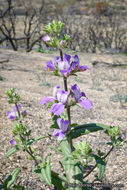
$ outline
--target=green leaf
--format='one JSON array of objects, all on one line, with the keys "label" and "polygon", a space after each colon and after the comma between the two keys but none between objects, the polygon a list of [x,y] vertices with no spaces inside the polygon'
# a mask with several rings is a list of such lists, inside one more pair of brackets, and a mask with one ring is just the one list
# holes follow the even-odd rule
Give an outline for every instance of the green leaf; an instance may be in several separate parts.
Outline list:
[{"label": "green leaf", "polygon": [[[60,188],[61,189],[66,189],[65,186],[65,182],[63,181],[67,181],[66,180],[65,176],[63,176],[57,173],[54,173],[52,170],[51,173],[51,178],[52,184],[56,187]],[[43,177],[42,176],[41,169],[39,168],[40,169],[35,169],[34,171],[41,180],[44,181]]]},{"label": "green leaf", "polygon": [[14,146],[16,147],[11,148],[5,155],[7,158],[19,150],[18,147]]},{"label": "green leaf", "polygon": [[48,155],[45,160],[43,166],[42,164],[41,172],[43,180],[49,185],[51,186],[52,185],[51,176],[51,170],[50,161],[51,163],[50,159],[50,155]]},{"label": "green leaf", "polygon": [[15,181],[20,171],[20,168],[17,168],[12,171],[12,172],[5,181],[5,185],[7,188],[8,190]]},{"label": "green leaf", "polygon": [[[56,173],[52,172],[51,171],[52,183],[55,187],[59,187],[58,188],[63,190],[66,189],[65,184],[67,184],[63,181],[67,181],[66,177]],[[62,179],[63,179],[63,180],[62,181]]]},{"label": "green leaf", "polygon": [[[76,163],[78,164],[75,164],[74,169],[75,172],[74,173],[75,183],[78,184],[83,184],[83,174],[82,167],[80,163]],[[78,186],[74,188],[76,189],[74,190],[82,190],[82,187]]]},{"label": "green leaf", "polygon": [[103,160],[99,160],[98,163],[99,172],[98,177],[100,180],[103,176],[105,171],[106,165],[106,164]]},{"label": "green leaf", "polygon": [[74,180],[74,177],[75,173],[74,168],[75,162],[72,156],[70,154],[70,157],[64,157],[61,163],[62,163],[62,165],[66,174],[66,176],[68,183],[72,182],[73,184]]},{"label": "green leaf", "polygon": [[103,176],[105,171],[106,165],[105,161],[100,157],[94,154],[92,155],[95,159],[97,164],[98,169],[99,167],[99,172],[98,177],[100,180]]},{"label": "green leaf", "polygon": [[92,132],[95,132],[101,130],[105,130],[111,127],[106,125],[95,123],[89,123],[91,124],[86,124],[77,126],[71,129],[70,133],[67,135],[72,139],[77,138],[77,137],[88,134]]},{"label": "green leaf", "polygon": [[13,186],[14,190],[25,190],[25,187],[20,185],[15,185]]},{"label": "green leaf", "polygon": [[71,127],[75,127],[79,125],[77,123],[73,123],[72,125],[71,123]]},{"label": "green leaf", "polygon": [[60,146],[62,151],[63,156],[68,157],[66,156],[70,157],[71,153],[71,152],[68,142],[66,138],[65,138],[60,142]]},{"label": "green leaf", "polygon": [[41,137],[32,138],[27,141],[26,146],[28,147],[34,142],[36,142],[45,138],[49,138],[49,136],[39,136]]}]

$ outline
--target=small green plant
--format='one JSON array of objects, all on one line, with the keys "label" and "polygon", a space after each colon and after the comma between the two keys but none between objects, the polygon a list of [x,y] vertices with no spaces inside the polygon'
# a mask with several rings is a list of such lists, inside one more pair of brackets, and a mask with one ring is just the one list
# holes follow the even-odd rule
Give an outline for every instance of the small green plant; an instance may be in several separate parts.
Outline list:
[{"label": "small green plant", "polygon": [[[54,21],[45,27],[46,34],[43,39],[49,46],[57,48],[59,51],[59,55],[53,60],[47,61],[45,68],[48,71],[53,73],[57,77],[61,76],[58,81],[62,78],[63,82],[64,89],[61,89],[59,85],[55,86],[53,91],[53,95],[48,97],[48,96],[43,97],[40,103],[41,105],[48,104],[48,108],[52,118],[52,124],[50,128],[54,129],[53,135],[49,134],[45,136],[36,137],[34,138],[30,136],[32,132],[23,120],[27,114],[26,110],[22,110],[22,107],[20,103],[20,96],[14,91],[16,90],[12,88],[6,91],[8,98],[8,104],[14,104],[13,110],[8,112],[9,119],[13,120],[13,130],[12,130],[14,138],[10,142],[12,147],[6,154],[6,158],[18,151],[22,151],[28,155],[28,159],[33,161],[34,163],[33,171],[41,180],[47,184],[50,189],[53,185],[56,188],[63,190],[67,189],[72,190],[93,190],[93,187],[88,187],[85,178],[92,173],[97,166],[98,168],[98,178],[101,179],[104,174],[107,162],[106,159],[113,149],[121,144],[122,141],[120,133],[120,128],[115,126],[110,126],[102,124],[96,123],[87,123],[80,125],[76,123],[73,123],[71,116],[72,114],[72,106],[78,105],[85,109],[85,110],[92,109],[93,104],[88,98],[84,92],[82,92],[77,84],[73,84],[68,88],[68,81],[71,76],[76,76],[77,73],[88,71],[90,69],[85,65],[80,65],[79,56],[77,55],[72,56],[68,54],[63,54],[63,49],[67,47],[68,42],[70,41],[70,37],[65,34],[61,37],[60,32],[65,25],[61,22]],[[52,154],[47,153],[46,157],[42,157],[38,155],[32,146],[35,142],[49,138],[49,141],[52,136],[57,139],[59,148],[54,148],[57,154],[61,154],[60,164],[62,173],[59,173],[52,169],[51,158]],[[87,134],[96,132],[98,131],[104,131],[108,136],[110,141],[106,143],[111,146],[106,153],[100,150],[96,153],[91,147],[85,139],[80,143],[74,143],[74,139],[82,136],[86,136]],[[86,174],[84,174],[84,168],[86,169],[94,159],[95,164],[90,171]],[[12,180],[12,185],[14,182]]]}]

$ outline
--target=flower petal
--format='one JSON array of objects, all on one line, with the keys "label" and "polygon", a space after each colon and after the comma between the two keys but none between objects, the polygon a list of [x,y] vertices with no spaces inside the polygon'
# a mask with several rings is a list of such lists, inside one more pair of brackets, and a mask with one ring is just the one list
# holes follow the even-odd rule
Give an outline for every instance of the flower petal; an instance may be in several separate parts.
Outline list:
[{"label": "flower petal", "polygon": [[71,87],[71,88],[74,95],[74,97],[76,100],[77,102],[82,96],[82,92],[81,94],[80,89],[77,84],[76,84]]},{"label": "flower petal", "polygon": [[14,111],[17,111],[17,108],[18,107],[19,112],[21,109],[21,104],[20,104],[18,105],[17,106],[17,107],[15,105],[13,108]]},{"label": "flower petal", "polygon": [[53,115],[58,115],[58,116],[62,114],[64,112],[65,106],[61,103],[56,103],[52,105],[49,111],[49,112],[53,112],[55,114]]},{"label": "flower petal", "polygon": [[58,101],[64,104],[66,103],[69,93],[69,92],[63,90],[59,90],[57,93],[57,97]]},{"label": "flower petal", "polygon": [[55,129],[53,133],[53,136],[56,137],[58,136],[61,131],[60,129]]},{"label": "flower petal", "polygon": [[58,134],[60,135],[57,137],[57,140],[62,140],[65,136],[65,134],[66,133],[62,132]]},{"label": "flower petal", "polygon": [[69,54],[65,54],[64,57],[64,59],[68,61],[69,64],[71,57]]},{"label": "flower petal", "polygon": [[70,66],[69,62],[65,59],[62,61],[58,61],[58,66],[59,70],[67,70]]},{"label": "flower petal", "polygon": [[78,55],[74,55],[76,56],[73,56],[74,62],[78,62],[79,64],[79,59]]},{"label": "flower petal", "polygon": [[55,86],[53,92],[53,96],[56,100],[57,98],[57,93],[60,87],[59,86]]},{"label": "flower petal", "polygon": [[66,132],[68,128],[69,124],[69,121],[67,120],[64,121],[62,118],[58,118],[57,121],[57,123],[62,132]]},{"label": "flower petal", "polygon": [[86,99],[81,99],[78,101],[82,107],[86,109],[90,109],[93,105],[91,101],[89,99],[85,98]]},{"label": "flower petal", "polygon": [[53,133],[53,136],[58,138],[57,139],[57,140],[61,140],[65,137],[65,133],[63,132],[59,129],[55,129]]},{"label": "flower petal", "polygon": [[55,66],[53,62],[51,61],[47,61],[46,64],[45,68],[48,70],[56,71],[55,70]]},{"label": "flower petal", "polygon": [[14,120],[16,117],[16,111],[13,110],[12,112],[8,111],[8,115],[9,119]]},{"label": "flower petal", "polygon": [[45,97],[41,100],[40,104],[42,105],[46,103],[52,102],[56,99],[53,97]]},{"label": "flower petal", "polygon": [[73,70],[78,69],[79,63],[74,61],[74,63],[73,61],[71,67],[72,69]]},{"label": "flower petal", "polygon": [[17,144],[15,140],[13,138],[10,142],[11,145],[14,146]]},{"label": "flower petal", "polygon": [[78,67],[79,71],[85,71],[90,69],[86,66],[87,65],[83,66],[79,65]]},{"label": "flower petal", "polygon": [[51,38],[47,35],[43,37],[43,41],[46,42],[51,40]]}]

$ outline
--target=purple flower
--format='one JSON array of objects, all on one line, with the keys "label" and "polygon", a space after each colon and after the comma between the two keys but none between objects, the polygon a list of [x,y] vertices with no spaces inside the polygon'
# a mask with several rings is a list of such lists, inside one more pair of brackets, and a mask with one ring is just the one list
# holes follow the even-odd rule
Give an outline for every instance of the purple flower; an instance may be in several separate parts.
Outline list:
[{"label": "purple flower", "polygon": [[85,71],[90,69],[85,65],[86,66],[81,66],[79,65],[78,67],[79,71]]},{"label": "purple flower", "polygon": [[59,86],[55,86],[53,92],[53,96],[56,100],[57,98],[57,93],[60,88]]},{"label": "purple flower", "polygon": [[90,69],[86,66],[81,66],[80,63],[78,55],[75,55],[73,58],[74,61],[73,61],[71,66],[73,71],[84,71]]},{"label": "purple flower", "polygon": [[[74,86],[73,85],[71,89],[73,93],[73,97],[77,100],[75,101],[78,102],[83,108],[88,109],[89,109],[93,106],[92,103],[88,98],[87,100],[85,93],[80,91],[79,87],[78,87],[76,83]],[[81,98],[84,97],[86,98]]]},{"label": "purple flower", "polygon": [[[16,106],[13,107],[13,111],[12,112],[8,111],[8,115],[9,119],[14,120],[18,117],[18,114],[17,107],[19,111],[21,111],[21,106],[19,103],[19,106],[18,104],[16,108]],[[23,117],[25,117],[27,113],[25,109],[22,113],[21,113]]]},{"label": "purple flower", "polygon": [[76,83],[73,87],[72,85],[72,88],[71,88],[73,92],[74,96],[74,98],[76,99],[77,103],[79,99],[84,96],[85,97],[86,97],[85,93],[80,91],[79,87],[78,87]]},{"label": "purple flower", "polygon": [[43,105],[43,104],[55,101],[58,101],[58,103],[54,103],[51,107],[49,111],[49,112],[53,112],[54,114],[59,116],[60,115],[62,114],[65,108],[65,107],[69,93],[67,91],[59,90],[60,87],[58,86],[56,86],[53,91],[53,97],[45,97],[41,100],[40,104]]},{"label": "purple flower", "polygon": [[49,112],[53,112],[55,116],[56,115],[59,116],[60,115],[64,112],[65,106],[64,104],[60,103],[56,103],[52,105],[49,111]]},{"label": "purple flower", "polygon": [[79,59],[78,55],[74,55],[76,56],[73,56],[74,62],[78,62],[79,64]]},{"label": "purple flower", "polygon": [[11,145],[14,146],[17,144],[15,140],[13,138],[10,142]]},{"label": "purple flower", "polygon": [[50,41],[52,39],[47,35],[43,37],[43,41],[46,42]]},{"label": "purple flower", "polygon": [[61,40],[60,45],[60,46],[64,48],[66,45],[66,41],[65,40]]},{"label": "purple flower", "polygon": [[57,121],[57,123],[59,127],[59,129],[55,129],[53,133],[53,136],[57,138],[57,140],[61,140],[65,137],[67,130],[69,126],[69,121],[67,120],[64,121],[62,118],[58,118]]},{"label": "purple flower", "polygon": [[16,108],[16,105],[14,108],[13,106],[13,111],[12,112],[8,111],[8,115],[9,119],[13,120],[17,119],[15,118],[18,117],[17,108],[18,107],[19,112],[21,109],[21,105],[19,103],[19,106],[18,104]]},{"label": "purple flower", "polygon": [[45,97],[41,100],[40,104],[43,105],[43,104],[52,102],[56,99],[53,97]]},{"label": "purple flower", "polygon": [[[76,72],[84,71],[90,69],[85,65],[86,66],[81,66],[79,62],[80,62],[79,59],[78,55],[73,56],[73,60],[71,63],[71,56],[67,54],[66,55],[65,53],[64,58],[62,61],[60,56],[59,58],[59,56],[54,59],[56,60],[46,62],[46,64],[45,68],[48,70],[54,71],[58,69],[59,69],[59,72],[65,77],[69,77],[71,73],[72,74]],[[62,44],[62,41],[61,42]]]},{"label": "purple flower", "polygon": [[55,71],[56,68],[55,67],[54,63],[52,61],[48,61],[47,63],[46,61],[46,66],[44,67],[48,70]]},{"label": "purple flower", "polygon": [[67,100],[69,93],[68,92],[63,90],[59,90],[57,93],[57,100],[62,103],[65,104]]},{"label": "purple flower", "polygon": [[25,109],[22,113],[22,115],[24,118],[27,114],[27,111]]},{"label": "purple flower", "polygon": [[58,61],[58,66],[59,70],[65,77],[69,77],[70,73],[72,69],[71,70],[70,60],[71,56],[66,54],[65,53],[63,61]]}]

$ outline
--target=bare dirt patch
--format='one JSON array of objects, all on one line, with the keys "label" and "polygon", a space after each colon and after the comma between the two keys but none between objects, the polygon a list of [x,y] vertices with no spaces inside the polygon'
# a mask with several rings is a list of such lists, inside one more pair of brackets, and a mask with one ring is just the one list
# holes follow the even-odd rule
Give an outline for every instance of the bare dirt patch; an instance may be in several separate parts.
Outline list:
[{"label": "bare dirt patch", "polygon": [[[21,168],[21,172],[18,181],[21,181],[21,184],[24,184],[27,190],[37,190],[48,189],[32,172],[32,162],[28,161],[26,156],[19,152],[8,159],[4,157],[6,152],[10,147],[9,141],[12,139],[12,123],[7,117],[7,111],[12,109],[7,102],[7,98],[4,91],[13,86],[21,96],[21,103],[24,109],[26,109],[28,113],[26,120],[27,123],[33,131],[32,135],[37,136],[44,135],[48,132],[52,134],[52,130],[48,129],[51,123],[51,118],[45,106],[40,106],[40,101],[44,96],[52,94],[53,87],[58,84],[63,87],[62,77],[58,78],[54,76],[50,72],[46,72],[43,68],[47,60],[53,59],[58,53],[56,52],[50,56],[49,54],[43,54],[31,52],[32,53],[16,52],[9,50],[4,50],[0,49],[0,61],[5,60],[10,60],[7,62],[0,63],[0,76],[2,77],[0,81],[0,130],[0,177],[4,178],[17,166]],[[104,178],[108,182],[115,184],[120,183],[125,185],[123,189],[127,190],[127,133],[126,129],[127,125],[127,102],[126,98],[127,94],[127,57],[122,55],[86,54],[79,54],[81,64],[86,65],[90,67],[90,71],[79,73],[77,77],[71,77],[68,81],[69,88],[73,84],[78,84],[81,90],[85,92],[87,96],[93,103],[93,108],[87,111],[79,107],[73,108],[72,113],[72,121],[81,124],[90,122],[92,123],[96,122],[114,126],[120,126],[124,139],[123,146],[118,149],[113,151],[110,156],[107,165],[106,173]],[[110,148],[106,146],[108,138],[103,132],[97,132],[81,138],[86,137],[88,141],[95,150],[100,148],[106,152]],[[34,147],[41,156],[45,156],[50,149],[49,145],[57,145],[56,139],[52,138],[52,140],[44,140],[34,145]],[[59,164],[56,160],[58,159],[58,155],[55,154],[52,158],[54,162],[53,167],[57,170]],[[89,181],[93,181],[95,172],[93,176],[89,176]],[[119,97],[123,97],[122,101]],[[80,141],[81,139],[77,139],[76,141]]]}]

